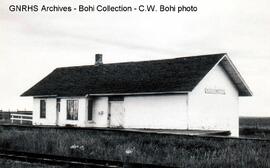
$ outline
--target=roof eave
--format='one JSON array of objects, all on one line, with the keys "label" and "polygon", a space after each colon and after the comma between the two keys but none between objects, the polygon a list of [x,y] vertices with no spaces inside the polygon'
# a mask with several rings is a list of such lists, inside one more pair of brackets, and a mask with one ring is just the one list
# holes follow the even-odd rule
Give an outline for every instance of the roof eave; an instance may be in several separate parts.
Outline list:
[{"label": "roof eave", "polygon": [[59,95],[27,95],[29,94],[25,95],[23,94],[19,96],[24,97],[30,97],[39,98],[52,97],[56,97]]},{"label": "roof eave", "polygon": [[248,86],[239,72],[236,68],[234,64],[233,64],[231,60],[228,56],[227,53],[222,59],[220,62],[221,65],[225,70],[228,74],[231,79],[238,89],[239,93],[239,96],[252,96],[253,94],[249,87]]},{"label": "roof eave", "polygon": [[86,94],[86,97],[91,96],[127,96],[131,95],[129,96],[136,95],[155,95],[170,94],[186,94],[191,91],[166,91],[162,92],[145,92],[129,93],[107,93],[91,94],[92,93]]}]

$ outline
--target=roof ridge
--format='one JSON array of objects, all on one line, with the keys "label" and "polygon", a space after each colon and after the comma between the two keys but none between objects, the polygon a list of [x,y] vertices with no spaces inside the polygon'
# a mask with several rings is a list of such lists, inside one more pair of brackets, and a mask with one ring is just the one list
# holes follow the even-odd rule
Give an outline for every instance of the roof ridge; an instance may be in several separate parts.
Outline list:
[{"label": "roof ridge", "polygon": [[96,67],[106,65],[124,64],[137,63],[154,62],[162,61],[166,61],[179,59],[190,58],[198,57],[215,56],[219,56],[228,54],[226,53],[217,53],[215,54],[207,54],[201,55],[187,56],[171,58],[162,59],[150,60],[135,61],[119,62],[111,63],[107,63],[99,65],[82,65],[72,66],[58,67],[55,69],[62,69],[73,68],[90,67]]}]

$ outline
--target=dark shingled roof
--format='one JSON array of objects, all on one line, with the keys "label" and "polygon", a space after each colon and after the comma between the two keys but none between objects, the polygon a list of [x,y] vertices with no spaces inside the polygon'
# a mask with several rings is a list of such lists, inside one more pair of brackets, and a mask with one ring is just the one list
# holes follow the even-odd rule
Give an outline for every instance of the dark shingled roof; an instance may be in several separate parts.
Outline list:
[{"label": "dark shingled roof", "polygon": [[173,59],[169,59],[149,61],[120,63],[96,65],[70,67],[58,68],[31,88],[21,95],[23,96],[37,96],[46,95],[69,96],[84,96],[87,94],[98,94],[121,93],[134,93],[157,92],[184,91],[191,91],[225,54],[215,54],[209,55],[187,57],[182,57]]}]

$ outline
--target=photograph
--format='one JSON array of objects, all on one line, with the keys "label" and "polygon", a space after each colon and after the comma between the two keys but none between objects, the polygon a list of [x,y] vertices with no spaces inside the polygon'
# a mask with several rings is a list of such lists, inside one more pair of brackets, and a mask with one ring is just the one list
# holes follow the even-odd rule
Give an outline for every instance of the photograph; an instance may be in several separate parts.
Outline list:
[{"label": "photograph", "polygon": [[2,0],[0,6],[0,168],[80,168],[97,167],[120,168],[209,168],[213,167],[270,168],[270,87],[270,39],[270,13],[268,9],[270,1],[264,0],[255,1],[233,0],[221,1],[207,0],[203,1],[189,0],[178,1],[146,0],[131,1],[117,0],[80,0],[76,1],[68,0]]}]

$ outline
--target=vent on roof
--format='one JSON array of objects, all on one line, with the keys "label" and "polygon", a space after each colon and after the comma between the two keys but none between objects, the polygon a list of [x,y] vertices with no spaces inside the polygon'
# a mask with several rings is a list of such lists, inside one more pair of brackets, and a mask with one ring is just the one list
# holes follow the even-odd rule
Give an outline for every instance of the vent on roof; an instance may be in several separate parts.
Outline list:
[{"label": "vent on roof", "polygon": [[103,64],[102,59],[102,54],[96,54],[95,57],[95,65],[99,65]]}]

